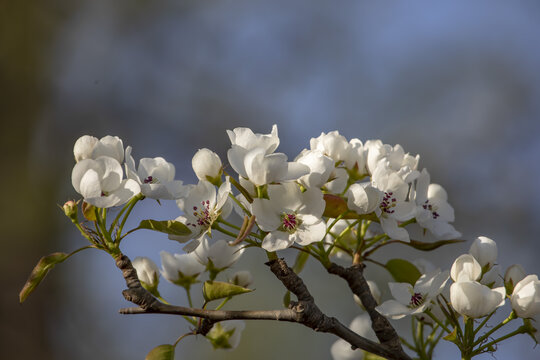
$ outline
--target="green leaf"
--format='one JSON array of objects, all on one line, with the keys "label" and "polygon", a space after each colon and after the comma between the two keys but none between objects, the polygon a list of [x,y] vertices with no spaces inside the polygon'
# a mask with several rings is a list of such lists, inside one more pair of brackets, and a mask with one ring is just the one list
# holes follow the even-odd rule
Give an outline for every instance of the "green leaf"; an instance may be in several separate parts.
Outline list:
[{"label": "green leaf", "polygon": [[217,281],[206,281],[203,286],[203,294],[205,301],[209,302],[210,301],[230,297],[241,294],[247,293],[253,291],[253,290],[229,283]]},{"label": "green leaf", "polygon": [[283,303],[285,308],[288,308],[290,304],[291,298],[291,292],[289,291],[287,291],[284,296],[283,299]]},{"label": "green leaf", "polygon": [[24,302],[26,299],[34,290],[44,278],[49,271],[57,264],[62,262],[71,255],[66,253],[57,252],[41,258],[37,264],[32,271],[26,282],[19,295],[19,299],[20,303]]},{"label": "green leaf", "polygon": [[457,344],[458,339],[457,334],[457,328],[454,328],[452,332],[447,335],[443,337],[444,340],[452,342]]},{"label": "green leaf", "polygon": [[309,257],[309,253],[303,251],[299,251],[297,255],[295,262],[293,266],[293,271],[297,274],[299,274],[303,269]]},{"label": "green leaf", "polygon": [[364,351],[364,360],[384,360],[385,358],[379,356],[368,352],[366,351]]},{"label": "green leaf", "polygon": [[186,225],[180,222],[172,220],[159,221],[155,220],[142,220],[138,228],[142,229],[146,229],[160,232],[172,235],[177,235],[179,236],[188,235],[192,232]]},{"label": "green leaf", "polygon": [[385,266],[386,268],[394,278],[396,282],[404,282],[409,283],[414,286],[417,280],[420,278],[421,274],[415,265],[406,260],[402,259],[392,259],[387,262]]},{"label": "green leaf", "polygon": [[410,242],[400,242],[400,243],[413,247],[418,250],[425,251],[429,251],[434,250],[442,246],[457,243],[465,242],[465,240],[459,240],[455,239],[449,240],[442,240],[434,242],[424,242],[413,240],[411,238]]},{"label": "green leaf", "polygon": [[149,352],[145,358],[145,360],[174,360],[174,356],[175,348],[173,345],[165,344],[156,347]]}]

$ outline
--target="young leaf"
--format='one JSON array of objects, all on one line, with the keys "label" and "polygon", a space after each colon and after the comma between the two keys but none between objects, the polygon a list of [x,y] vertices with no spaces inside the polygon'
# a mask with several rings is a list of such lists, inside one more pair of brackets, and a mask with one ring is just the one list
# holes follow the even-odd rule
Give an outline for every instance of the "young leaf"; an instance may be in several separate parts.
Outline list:
[{"label": "young leaf", "polygon": [[404,282],[409,283],[414,286],[417,280],[420,278],[421,274],[415,265],[406,260],[402,259],[392,259],[387,262],[385,266],[386,268],[394,278],[396,282]]},{"label": "young leaf", "polygon": [[24,302],[31,292],[36,288],[46,275],[56,264],[62,262],[71,255],[66,253],[57,252],[41,258],[37,264],[32,271],[29,277],[19,295],[19,299],[20,303]]},{"label": "young leaf", "polygon": [[246,293],[253,291],[253,290],[229,283],[217,281],[206,281],[203,286],[203,294],[205,301],[209,302],[210,301],[223,298],[230,297],[241,294]]},{"label": "young leaf", "polygon": [[138,228],[142,229],[146,229],[160,232],[172,235],[177,235],[181,236],[184,235],[188,235],[192,232],[187,226],[180,222],[172,220],[159,221],[155,220],[149,220],[142,220]]},{"label": "young leaf", "polygon": [[165,344],[156,347],[149,352],[145,358],[145,360],[174,360],[174,356],[175,348],[173,345]]}]

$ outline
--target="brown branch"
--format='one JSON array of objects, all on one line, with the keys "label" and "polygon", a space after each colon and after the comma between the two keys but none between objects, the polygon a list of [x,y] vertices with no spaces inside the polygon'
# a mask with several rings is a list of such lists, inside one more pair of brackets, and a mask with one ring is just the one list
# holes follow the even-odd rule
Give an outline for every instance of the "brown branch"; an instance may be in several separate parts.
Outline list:
[{"label": "brown branch", "polygon": [[341,266],[334,263],[331,263],[327,270],[330,273],[338,276],[346,280],[353,293],[359,297],[364,307],[370,316],[372,323],[372,327],[377,337],[381,343],[392,349],[396,357],[402,359],[410,359],[408,355],[402,349],[398,334],[386,318],[374,309],[377,304],[370,291],[369,286],[363,275],[364,264],[355,264],[347,268]]},{"label": "brown branch", "polygon": [[[375,354],[389,359],[404,360],[411,360],[409,356],[403,351],[399,342],[399,338],[396,333],[397,343],[397,347],[392,338],[389,338],[390,341],[383,342],[379,337],[381,344],[378,344],[360,336],[346,327],[333,317],[329,317],[323,313],[314,302],[314,300],[300,277],[287,265],[283,259],[276,259],[266,263],[274,274],[284,285],[290,292],[296,295],[299,301],[297,303],[291,302],[291,307],[302,315],[300,323],[317,331],[332,333],[345,340],[351,344],[353,348],[359,348]],[[376,304],[362,275],[360,270],[360,276],[368,290],[368,294],[372,301],[372,311],[381,317],[383,317],[373,309]],[[394,329],[388,324],[391,330],[395,333]],[[375,322],[379,322],[376,316]],[[382,318],[388,323],[385,317]]]},{"label": "brown branch", "polygon": [[155,297],[142,287],[136,273],[128,257],[120,254],[116,259],[116,265],[122,272],[128,288],[122,292],[126,299],[139,307],[125,308],[120,310],[120,314],[167,314],[189,316],[193,316],[203,319],[194,333],[205,335],[209,332],[214,323],[227,320],[239,319],[244,320],[273,320],[299,323],[316,331],[331,333],[343,339],[351,344],[352,348],[359,348],[389,359],[404,360],[411,360],[408,356],[396,353],[394,349],[386,345],[382,345],[360,336],[342,324],[335,318],[326,316],[316,305],[313,298],[304,283],[282,259],[273,260],[267,263],[273,273],[286,287],[290,291],[297,296],[299,302],[291,302],[289,309],[252,311],[232,311],[197,309],[160,303]]}]

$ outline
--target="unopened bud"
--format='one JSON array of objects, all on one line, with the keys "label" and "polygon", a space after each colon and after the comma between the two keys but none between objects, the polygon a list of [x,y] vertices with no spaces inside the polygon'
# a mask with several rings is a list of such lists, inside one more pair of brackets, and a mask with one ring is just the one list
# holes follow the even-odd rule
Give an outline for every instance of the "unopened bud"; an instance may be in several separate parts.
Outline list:
[{"label": "unopened bud", "polygon": [[222,163],[218,155],[209,149],[204,148],[197,151],[192,160],[192,166],[195,173],[199,180],[204,180],[209,181],[215,185],[219,183],[221,178],[222,170]]},{"label": "unopened bud", "polygon": [[77,223],[78,221],[78,202],[71,200],[65,203],[62,208],[65,214],[68,218],[70,218],[73,223]]}]

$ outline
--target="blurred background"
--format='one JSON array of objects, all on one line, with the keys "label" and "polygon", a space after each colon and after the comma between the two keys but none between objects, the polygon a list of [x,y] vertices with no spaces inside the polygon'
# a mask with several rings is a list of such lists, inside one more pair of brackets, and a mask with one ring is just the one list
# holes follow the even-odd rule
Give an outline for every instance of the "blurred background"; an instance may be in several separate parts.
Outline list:
[{"label": "blurred background", "polygon": [[[520,262],[529,273],[540,274],[540,193],[535,190],[540,184],[540,3],[535,1],[451,1],[432,6],[431,2],[268,0],[204,1],[196,0],[128,1],[0,1],[0,133],[5,173],[0,176],[3,193],[0,221],[2,231],[0,359],[142,359],[153,346],[172,342],[188,329],[181,318],[154,315],[120,316],[117,309],[130,305],[122,298],[123,280],[109,255],[88,249],[56,267],[23,305],[18,304],[18,293],[39,257],[57,251],[71,251],[86,244],[56,205],[77,196],[70,183],[74,142],[80,135],[117,135],[134,148],[134,158],[162,156],[176,165],[178,179],[194,183],[190,160],[198,148],[209,147],[224,158],[230,144],[225,130],[244,125],[258,132],[267,133],[276,122],[282,143],[278,149],[293,158],[323,131],[338,130],[348,138],[379,138],[389,144],[401,143],[407,152],[421,155],[421,166],[429,169],[432,181],[444,185],[456,212],[456,226],[470,242],[421,254],[397,245],[379,256],[384,260],[395,256],[424,257],[448,269],[457,255],[468,251],[471,239],[483,234],[498,241],[501,268]],[[178,345],[176,359],[329,359],[334,336],[316,333],[299,325],[268,322],[249,322],[236,351],[214,351],[204,338],[188,337]],[[359,311],[343,283],[328,276],[318,264],[309,262],[304,277],[322,310],[348,324]],[[261,252],[250,248],[235,268],[253,271],[256,291],[233,300],[228,308],[280,308],[283,290],[263,264],[265,258]],[[131,257],[146,255],[159,263],[159,251],[181,252],[181,245],[149,232],[140,232],[125,241],[124,252]],[[502,359],[540,357],[532,339],[521,335],[501,344],[495,357]],[[159,206],[146,200],[132,215],[133,224],[145,217],[165,219],[180,215],[173,201]],[[186,304],[184,292],[163,281],[162,295],[178,304]],[[454,359],[459,356],[453,344],[443,342],[436,353],[436,359]],[[368,272],[388,297],[387,275],[369,267]],[[408,322],[395,322],[406,334]]]}]

